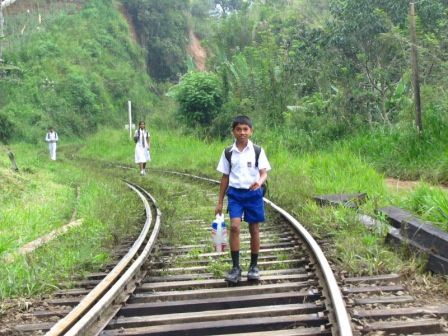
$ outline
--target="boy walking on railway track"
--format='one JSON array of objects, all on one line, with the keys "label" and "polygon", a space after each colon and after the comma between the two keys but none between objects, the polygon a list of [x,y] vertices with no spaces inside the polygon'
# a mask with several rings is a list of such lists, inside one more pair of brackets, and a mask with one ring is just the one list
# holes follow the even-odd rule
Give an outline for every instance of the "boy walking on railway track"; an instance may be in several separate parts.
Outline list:
[{"label": "boy walking on railway track", "polygon": [[57,133],[54,129],[53,127],[49,127],[46,135],[45,140],[48,144],[49,152],[51,161],[52,160],[56,160],[56,150],[58,138],[58,134]]},{"label": "boy walking on railway track", "polygon": [[267,172],[271,167],[263,149],[249,141],[253,131],[252,122],[248,116],[237,116],[232,122],[232,132],[235,139],[234,144],[223,151],[218,165],[217,170],[223,174],[221,179],[218,202],[214,214],[221,214],[225,195],[228,199],[228,209],[231,222],[229,242],[233,266],[225,278],[228,283],[237,284],[241,279],[241,269],[239,261],[240,253],[240,227],[242,219],[249,223],[251,260],[247,276],[247,280],[259,280],[260,274],[257,264],[260,245],[259,225],[265,220],[262,186],[267,178]]},{"label": "boy walking on railway track", "polygon": [[142,121],[140,121],[138,131],[137,129],[134,136],[134,140],[136,144],[135,151],[135,163],[139,164],[140,171],[140,175],[146,175],[146,164],[150,159],[150,152],[149,154],[150,146],[150,136],[149,132],[145,128],[145,123]]}]

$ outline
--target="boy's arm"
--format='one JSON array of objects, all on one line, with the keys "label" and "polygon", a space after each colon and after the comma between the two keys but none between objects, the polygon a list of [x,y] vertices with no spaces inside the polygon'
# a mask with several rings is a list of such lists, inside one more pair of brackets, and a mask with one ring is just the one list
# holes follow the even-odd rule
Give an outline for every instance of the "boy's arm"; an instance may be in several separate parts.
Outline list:
[{"label": "boy's arm", "polygon": [[215,215],[218,214],[222,214],[223,205],[225,193],[226,193],[229,183],[229,175],[223,174],[221,179],[217,207],[216,205],[215,211]]},{"label": "boy's arm", "polygon": [[255,182],[251,185],[249,189],[252,190],[256,190],[260,188],[266,180],[267,178],[267,169],[260,169],[259,172],[260,176],[259,180]]}]

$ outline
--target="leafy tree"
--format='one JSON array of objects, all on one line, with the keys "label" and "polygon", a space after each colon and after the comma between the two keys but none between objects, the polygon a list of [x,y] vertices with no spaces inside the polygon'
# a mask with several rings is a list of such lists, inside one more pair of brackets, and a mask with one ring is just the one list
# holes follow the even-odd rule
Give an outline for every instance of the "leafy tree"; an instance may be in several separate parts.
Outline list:
[{"label": "leafy tree", "polygon": [[181,80],[179,84],[172,89],[170,94],[175,97],[179,104],[179,116],[190,126],[210,126],[213,120],[220,112],[223,102],[223,93],[219,79],[216,74],[205,72],[189,72]]},{"label": "leafy tree", "polygon": [[[360,0],[330,0],[332,14],[336,20],[330,27],[333,32],[329,46],[338,50],[344,56],[338,60],[342,63],[340,67],[346,69],[345,76],[339,76],[352,87],[357,86],[358,93],[353,98],[364,100],[366,117],[370,122],[379,121],[386,123],[390,123],[394,117],[388,107],[388,103],[407,68],[408,47],[407,38],[394,24],[388,11],[395,8],[390,6],[386,8],[382,5],[382,1]],[[351,79],[347,82],[347,76]]]}]

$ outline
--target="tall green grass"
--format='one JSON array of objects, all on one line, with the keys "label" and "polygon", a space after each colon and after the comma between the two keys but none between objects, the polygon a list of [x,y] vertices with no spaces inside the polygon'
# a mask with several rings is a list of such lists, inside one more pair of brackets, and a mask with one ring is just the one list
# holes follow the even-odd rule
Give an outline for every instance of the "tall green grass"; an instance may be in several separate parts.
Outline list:
[{"label": "tall green grass", "polygon": [[[54,290],[59,284],[75,275],[80,276],[85,272],[94,271],[110,259],[113,248],[119,245],[123,238],[135,232],[143,222],[141,218],[142,213],[139,199],[120,181],[120,177],[106,172],[103,167],[94,162],[84,162],[80,160],[71,160],[72,149],[62,146],[58,152],[59,158],[56,162],[49,161],[46,148],[26,145],[12,145],[21,172],[15,174],[9,170],[9,162],[1,154],[0,165],[0,179],[7,182],[1,189],[7,191],[8,197],[3,197],[0,209],[0,255],[2,266],[0,270],[0,299],[18,296],[36,295]],[[65,234],[24,256],[15,254],[17,248],[62,226],[67,224],[75,208],[77,212],[77,218],[82,220],[82,225],[71,229]],[[13,262],[5,262],[4,258],[7,253],[13,256]],[[79,188],[79,198],[75,191]]]},{"label": "tall green grass", "polygon": [[344,140],[343,145],[349,150],[357,154],[374,167],[388,176],[402,179],[423,180],[436,184],[448,182],[448,118],[446,111],[448,103],[444,102],[439,105],[430,106],[425,111],[423,123],[424,127],[422,136],[418,136],[416,129],[411,122],[405,122],[392,126],[374,128]]},{"label": "tall green grass", "polygon": [[425,219],[435,222],[444,231],[448,232],[448,191],[440,188],[436,188],[427,184],[422,184],[408,195],[404,200],[406,207],[418,214]]}]

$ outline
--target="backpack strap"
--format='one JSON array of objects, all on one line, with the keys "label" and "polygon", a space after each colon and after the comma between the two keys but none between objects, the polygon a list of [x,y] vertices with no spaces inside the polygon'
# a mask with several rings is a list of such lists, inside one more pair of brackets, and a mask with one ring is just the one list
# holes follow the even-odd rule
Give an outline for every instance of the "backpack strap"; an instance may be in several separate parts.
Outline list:
[{"label": "backpack strap", "polygon": [[231,161],[232,153],[231,148],[232,150],[233,145],[226,147],[224,151],[225,158],[226,158],[229,164],[229,174],[231,170]]},{"label": "backpack strap", "polygon": [[[233,145],[232,145],[225,148],[224,153],[225,157],[229,163],[229,173],[231,170],[231,164],[232,150]],[[259,158],[261,151],[261,147],[257,145],[254,144],[253,147],[254,147],[255,155],[255,167],[259,168],[258,167],[258,164]]]},{"label": "backpack strap", "polygon": [[255,155],[255,167],[259,168],[258,167],[258,163],[261,151],[261,147],[257,145],[254,144],[253,147],[254,147]]}]

